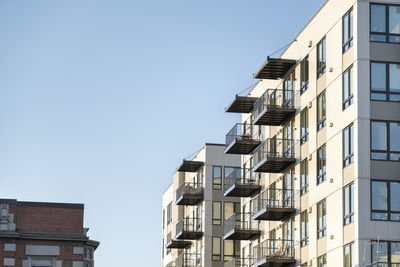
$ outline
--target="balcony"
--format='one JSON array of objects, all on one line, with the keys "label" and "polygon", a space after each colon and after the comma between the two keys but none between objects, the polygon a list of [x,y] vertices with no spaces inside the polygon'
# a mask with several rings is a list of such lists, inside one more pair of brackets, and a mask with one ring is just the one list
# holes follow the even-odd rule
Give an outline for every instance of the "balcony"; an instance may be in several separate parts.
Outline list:
[{"label": "balcony", "polygon": [[277,58],[272,58],[268,57],[267,61],[263,64],[254,76],[255,79],[279,79],[283,78],[288,71],[293,67],[295,66],[296,62],[296,60]]},{"label": "balcony", "polygon": [[296,147],[294,139],[278,139],[274,137],[266,139],[263,143],[254,150],[253,155],[254,166],[252,170],[255,172],[280,173],[290,166],[296,162]]},{"label": "balcony", "polygon": [[400,267],[400,263],[396,263],[384,262],[376,262],[366,266],[367,267]]},{"label": "balcony", "polygon": [[178,255],[177,259],[176,259],[174,267],[195,267],[202,266],[202,255],[200,254],[193,254],[187,253],[183,253],[179,255]]},{"label": "balcony", "polygon": [[192,206],[196,205],[203,200],[203,188],[202,184],[193,182],[188,182],[190,183],[182,183],[176,191],[176,205],[185,205]]},{"label": "balcony", "polygon": [[225,261],[224,267],[251,267],[252,265],[252,259],[250,258],[234,258],[230,260],[226,262]]},{"label": "balcony", "polygon": [[268,188],[255,197],[252,201],[253,211],[253,220],[261,220],[276,221],[280,221],[290,216],[295,213],[294,200],[294,190],[290,189],[282,189]]},{"label": "balcony", "polygon": [[251,154],[256,147],[261,144],[260,139],[255,137],[256,132],[253,130],[257,130],[253,125],[246,123],[238,123],[227,133],[226,138],[225,153],[230,154]]},{"label": "balcony", "polygon": [[224,196],[235,197],[250,197],[260,192],[261,186],[256,178],[257,177],[253,177],[253,172],[249,169],[239,169],[233,172],[226,177],[224,181],[224,187],[225,189]]},{"label": "balcony", "polygon": [[252,240],[260,236],[261,232],[258,226],[258,222],[252,220],[251,213],[234,213],[233,215],[224,221],[224,239],[231,240]]},{"label": "balcony", "polygon": [[168,244],[167,242],[166,248],[169,249],[182,249],[190,247],[192,243],[191,241],[182,240],[178,240],[172,239]]},{"label": "balcony", "polygon": [[251,113],[253,110],[253,105],[257,100],[259,98],[255,97],[241,96],[236,95],[235,98],[235,99],[225,110],[226,112],[235,113]]},{"label": "balcony", "polygon": [[266,240],[253,248],[254,261],[252,267],[259,267],[263,266],[270,267],[285,266],[290,265],[296,263],[294,250],[294,242],[291,240],[284,240],[278,239],[280,240]]},{"label": "balcony", "polygon": [[280,126],[286,121],[294,116],[296,112],[295,103],[295,97],[299,97],[294,93],[296,92],[290,90],[274,89],[269,89],[254,103],[253,118],[253,123],[256,125],[261,125]]},{"label": "balcony", "polygon": [[175,238],[179,240],[196,240],[202,237],[203,235],[202,225],[202,221],[201,218],[191,218],[187,217],[185,218],[180,220],[176,225],[176,234]]},{"label": "balcony", "polygon": [[178,167],[177,171],[184,172],[197,172],[204,164],[204,162],[196,161],[187,160],[183,160],[183,163]]}]

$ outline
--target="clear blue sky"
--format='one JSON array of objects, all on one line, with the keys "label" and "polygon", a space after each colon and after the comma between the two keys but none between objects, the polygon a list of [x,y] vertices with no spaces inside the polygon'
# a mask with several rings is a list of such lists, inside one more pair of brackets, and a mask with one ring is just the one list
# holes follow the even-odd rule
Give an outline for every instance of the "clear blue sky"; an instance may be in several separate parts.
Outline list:
[{"label": "clear blue sky", "polygon": [[207,0],[199,1],[177,0],[24,0],[1,0],[0,5],[0,163],[1,198],[15,198],[28,201],[85,202],[85,225],[90,227],[89,236],[102,242],[96,253],[96,267],[127,266],[160,266],[161,220],[161,194],[170,182],[174,171],[184,157],[194,152],[205,142],[224,142],[225,134],[240,117],[224,113],[224,108],[233,98],[236,93],[254,83],[252,75],[269,54],[291,41],[325,0],[290,1],[252,0]]}]

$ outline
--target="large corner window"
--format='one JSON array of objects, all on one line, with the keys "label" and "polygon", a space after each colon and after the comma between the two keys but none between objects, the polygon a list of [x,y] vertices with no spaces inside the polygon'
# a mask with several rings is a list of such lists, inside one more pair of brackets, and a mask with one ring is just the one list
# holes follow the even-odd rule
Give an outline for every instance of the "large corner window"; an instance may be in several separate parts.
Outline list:
[{"label": "large corner window", "polygon": [[222,167],[220,166],[213,166],[213,189],[218,190],[222,189]]},{"label": "large corner window", "polygon": [[371,3],[370,12],[370,40],[376,42],[381,42],[400,43],[400,6],[398,5],[372,4]]},{"label": "large corner window", "polygon": [[395,263],[399,264],[400,262],[400,242],[375,241],[373,241],[371,247],[371,257],[372,263],[378,262],[382,263],[382,265],[395,267],[396,265],[397,264],[390,265],[390,263]]},{"label": "large corner window", "polygon": [[326,222],[327,224],[326,217],[326,199],[323,200],[317,204],[317,234],[318,238],[321,238],[326,236],[327,232],[327,227]]},{"label": "large corner window", "polygon": [[308,215],[308,211],[306,210],[307,211],[303,211],[300,216],[301,216],[301,247],[307,246],[309,242],[309,226]]},{"label": "large corner window", "polygon": [[307,193],[308,191],[309,179],[308,160],[307,158],[301,162],[300,167],[300,175],[301,173],[300,180],[300,194],[303,195]]},{"label": "large corner window", "polygon": [[301,61],[300,66],[300,94],[302,94],[308,89],[309,85],[309,57],[307,56]]},{"label": "large corner window", "polygon": [[380,121],[371,121],[371,159],[376,160],[383,160],[400,161],[400,138],[399,140],[400,132],[400,122]]},{"label": "large corner window", "polygon": [[309,140],[309,121],[308,108],[306,107],[301,111],[300,118],[301,129],[300,136],[300,141],[301,145],[305,143]]},{"label": "large corner window", "polygon": [[345,167],[349,165],[354,162],[354,126],[352,123],[351,125],[344,129],[343,132],[343,167]]},{"label": "large corner window", "polygon": [[326,71],[326,39],[325,37],[318,43],[317,48],[317,78],[320,78]]},{"label": "large corner window", "polygon": [[374,220],[396,221],[400,221],[400,182],[386,181],[371,181],[371,219]]},{"label": "large corner window", "polygon": [[326,126],[326,99],[325,92],[324,90],[317,98],[317,132]]},{"label": "large corner window", "polygon": [[400,102],[400,64],[393,63],[375,62],[371,62],[371,100],[380,101],[387,101]]},{"label": "large corner window", "polygon": [[347,109],[353,102],[353,93],[354,89],[353,82],[353,66],[350,66],[343,74],[343,110]]},{"label": "large corner window", "polygon": [[347,225],[353,222],[354,222],[354,184],[352,183],[344,187],[343,191],[344,203],[344,225]]},{"label": "large corner window", "polygon": [[326,145],[322,145],[317,151],[317,184],[318,186],[320,184],[326,180]]},{"label": "large corner window", "polygon": [[343,17],[343,53],[347,51],[353,44],[353,9],[352,9],[346,13]]}]

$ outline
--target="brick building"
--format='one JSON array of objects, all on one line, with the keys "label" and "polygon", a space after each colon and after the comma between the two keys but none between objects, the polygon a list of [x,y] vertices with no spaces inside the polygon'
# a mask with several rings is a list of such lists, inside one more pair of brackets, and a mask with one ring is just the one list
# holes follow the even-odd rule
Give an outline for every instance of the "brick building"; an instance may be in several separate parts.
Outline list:
[{"label": "brick building", "polygon": [[84,204],[78,204],[55,203],[33,202],[24,202],[11,199],[0,199],[0,267],[6,266],[25,267],[94,267],[94,252],[100,243],[89,239],[87,234],[88,228],[83,228],[84,212]]}]

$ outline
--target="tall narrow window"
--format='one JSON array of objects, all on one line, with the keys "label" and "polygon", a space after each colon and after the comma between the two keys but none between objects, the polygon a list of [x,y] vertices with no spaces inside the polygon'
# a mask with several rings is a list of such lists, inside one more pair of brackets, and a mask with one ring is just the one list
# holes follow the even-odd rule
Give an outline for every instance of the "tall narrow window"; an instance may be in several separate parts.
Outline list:
[{"label": "tall narrow window", "polygon": [[308,89],[309,85],[309,58],[307,55],[300,64],[300,92],[301,94],[305,92]]},{"label": "tall narrow window", "polygon": [[355,260],[354,255],[355,257],[354,248],[354,242],[353,242],[344,246],[344,267],[355,267]]},{"label": "tall narrow window", "polygon": [[213,166],[213,189],[219,190],[222,189],[222,167],[220,166]]},{"label": "tall narrow window", "polygon": [[165,209],[163,209],[162,214],[162,220],[163,230],[165,227]]},{"label": "tall narrow window", "polygon": [[309,176],[308,164],[308,160],[307,158],[301,162],[300,169],[301,176],[300,177],[300,192],[302,196],[308,192]]},{"label": "tall narrow window", "polygon": [[400,6],[396,5],[371,4],[370,17],[370,31],[371,29],[370,37],[370,41],[381,42],[400,43]]},{"label": "tall narrow window", "polygon": [[344,129],[343,134],[343,166],[345,167],[349,165],[354,162],[354,126],[353,124]]},{"label": "tall narrow window", "polygon": [[212,218],[213,222],[213,225],[221,225],[221,202],[217,201],[214,201],[213,204],[213,208],[212,212],[213,216]]},{"label": "tall narrow window", "polygon": [[327,259],[326,255],[327,254],[323,255],[317,258],[317,267],[327,267]]},{"label": "tall narrow window", "polygon": [[317,48],[317,78],[320,78],[326,71],[326,39],[325,37],[318,43]]},{"label": "tall narrow window", "polygon": [[326,101],[325,92],[324,90],[317,98],[317,129],[318,131],[325,127],[326,125]]},{"label": "tall narrow window", "polygon": [[318,203],[317,206],[317,231],[318,229],[317,234],[318,238],[322,238],[322,237],[326,236],[327,232],[326,219],[326,201],[324,198],[324,200]]},{"label": "tall narrow window", "polygon": [[371,212],[372,210],[371,219],[374,220],[383,220],[400,221],[400,182],[378,181],[371,181]]},{"label": "tall narrow window", "polygon": [[351,65],[343,74],[343,111],[353,103],[353,68]]},{"label": "tall narrow window", "polygon": [[170,224],[172,221],[172,202],[168,204],[167,209],[167,224]]},{"label": "tall narrow window", "polygon": [[352,9],[346,13],[343,18],[343,52],[346,52],[353,44],[353,9]]},{"label": "tall narrow window", "polygon": [[212,240],[212,260],[215,261],[221,261],[221,238],[219,237],[213,237]]},{"label": "tall narrow window", "polygon": [[301,246],[303,247],[307,245],[308,245],[309,241],[309,236],[308,215],[308,211],[306,210],[301,213]]},{"label": "tall narrow window", "polygon": [[326,180],[326,145],[322,145],[317,151],[317,185],[320,184]]},{"label": "tall narrow window", "polygon": [[344,198],[344,225],[350,224],[350,223],[354,222],[354,185],[353,183],[344,187],[344,192],[343,190]]},{"label": "tall narrow window", "polygon": [[383,160],[400,161],[400,139],[398,138],[400,135],[400,122],[380,121],[371,121],[371,159],[378,160]]},{"label": "tall narrow window", "polygon": [[380,101],[385,101],[400,102],[400,64],[396,63],[371,62],[371,79],[370,83],[371,89],[371,100]]},{"label": "tall narrow window", "polygon": [[301,144],[303,144],[307,142],[309,138],[309,123],[308,112],[308,108],[306,107],[301,111],[300,118],[301,129],[300,138]]}]

